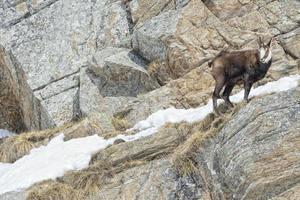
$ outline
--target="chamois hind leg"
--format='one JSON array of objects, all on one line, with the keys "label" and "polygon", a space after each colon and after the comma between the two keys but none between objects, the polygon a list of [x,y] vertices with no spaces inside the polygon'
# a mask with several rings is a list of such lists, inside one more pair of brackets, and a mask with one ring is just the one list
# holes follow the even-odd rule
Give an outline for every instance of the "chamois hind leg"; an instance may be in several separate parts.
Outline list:
[{"label": "chamois hind leg", "polygon": [[217,107],[217,99],[221,98],[220,96],[220,92],[224,86],[225,84],[225,78],[224,76],[220,76],[217,78],[215,78],[216,83],[215,88],[213,94],[213,106],[214,112],[218,115],[220,115],[219,111]]},{"label": "chamois hind leg", "polygon": [[228,104],[228,106],[233,108],[234,107],[230,100],[230,98],[229,98],[231,93],[233,89],[235,84],[231,82],[228,82],[230,83],[226,83],[228,84],[226,85],[222,95],[222,97],[224,100],[226,104],[227,106]]}]

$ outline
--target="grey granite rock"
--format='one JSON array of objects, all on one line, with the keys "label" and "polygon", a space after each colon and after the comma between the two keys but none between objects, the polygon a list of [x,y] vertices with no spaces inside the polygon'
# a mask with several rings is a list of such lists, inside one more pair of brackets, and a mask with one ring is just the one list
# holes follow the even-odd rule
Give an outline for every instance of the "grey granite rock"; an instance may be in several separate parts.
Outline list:
[{"label": "grey granite rock", "polygon": [[[169,159],[159,159],[140,166],[129,169],[117,174],[99,191],[107,199],[203,199],[272,199],[278,199],[282,196],[286,199],[297,199],[299,195],[300,164],[298,159],[300,126],[300,106],[299,102],[300,92],[299,88],[295,90],[254,99],[237,113],[233,117],[215,137],[206,140],[198,151],[194,152],[199,172],[191,176],[181,176],[174,171]],[[109,148],[98,154],[98,159],[108,159],[115,163],[125,158],[138,159],[146,158],[153,153],[158,152],[164,147],[168,147],[168,140],[173,136],[171,130],[163,138],[160,132],[151,137],[136,141],[134,145],[124,143]],[[156,138],[160,138],[157,142],[151,143]],[[178,133],[174,131],[174,138]]]},{"label": "grey granite rock", "polygon": [[147,65],[146,61],[138,55],[133,51],[129,49],[114,49],[109,48],[95,54],[94,58],[95,58],[96,63],[90,67],[92,71],[93,75],[94,83],[99,89],[101,96],[136,96],[142,93],[153,90],[159,86],[149,75],[146,69]]},{"label": "grey granite rock", "polygon": [[165,44],[164,45],[164,41],[168,36],[172,36],[175,33],[178,19],[179,13],[173,10],[171,10],[153,18],[145,23],[140,27],[134,31],[133,36],[133,48],[141,53],[142,56],[151,61],[159,59],[162,60],[166,59],[166,54],[167,48]]},{"label": "grey granite rock", "polygon": [[[228,46],[236,48],[252,48],[257,46],[255,41],[257,34],[264,35],[267,40],[272,35],[280,38],[281,44],[274,47],[274,62],[270,72],[273,79],[277,79],[285,75],[297,73],[298,45],[299,4],[298,0],[284,1],[277,1],[221,0],[201,1],[179,0],[174,1],[162,0],[135,0],[131,1],[111,0],[89,0],[85,1],[57,0],[8,0],[0,2],[0,43],[10,50],[25,72],[30,87],[47,108],[47,112],[56,124],[62,124],[71,120],[73,116],[81,112],[79,95],[80,85],[86,85],[80,82],[79,76],[81,67],[86,66],[86,62],[96,58],[99,66],[106,66],[106,71],[113,69],[111,73],[103,73],[101,85],[108,83],[102,90],[102,96],[123,96],[127,98],[148,92],[160,86],[141,73],[130,70],[130,84],[120,81],[121,74],[128,73],[127,69],[137,68],[134,61],[124,53],[118,54],[123,48],[135,50],[134,57],[142,58],[138,65],[147,70],[148,62],[143,63],[144,58],[148,61],[160,60],[165,63],[155,72],[160,80],[165,80],[159,85],[163,85],[172,79],[178,79],[200,65],[204,71],[206,60]],[[52,102],[59,103],[57,98],[68,99],[68,105],[52,106]],[[110,103],[107,99],[105,107],[110,107]],[[105,55],[104,50],[110,58],[104,59]],[[113,102],[120,102],[113,97]],[[110,74],[115,74],[113,80]],[[101,53],[101,57],[95,58]],[[120,77],[115,79],[116,75]]]},{"label": "grey granite rock", "polygon": [[36,130],[48,128],[54,125],[53,121],[52,121],[38,99],[34,97],[33,92],[28,85],[27,82],[26,76],[24,72],[17,61],[14,57],[11,52],[7,52],[1,45],[0,47],[0,113],[0,127],[3,129],[7,129],[18,132],[30,130]]},{"label": "grey granite rock", "polygon": [[[130,46],[130,37],[125,8],[121,1],[112,1],[108,0],[102,1],[72,1],[50,0],[43,0],[33,1],[30,0],[26,1],[13,1],[0,3],[1,14],[0,31],[0,43],[10,50],[16,58],[27,75],[28,81],[30,87],[47,108],[51,118],[58,124],[62,124],[71,120],[73,103],[71,100],[76,98],[76,92],[66,92],[76,88],[79,84],[78,79],[71,77],[79,75],[79,70],[93,53],[96,48],[102,48],[107,45],[116,46]],[[61,104],[57,110],[52,103],[59,103],[61,97],[70,99],[68,101]]]}]

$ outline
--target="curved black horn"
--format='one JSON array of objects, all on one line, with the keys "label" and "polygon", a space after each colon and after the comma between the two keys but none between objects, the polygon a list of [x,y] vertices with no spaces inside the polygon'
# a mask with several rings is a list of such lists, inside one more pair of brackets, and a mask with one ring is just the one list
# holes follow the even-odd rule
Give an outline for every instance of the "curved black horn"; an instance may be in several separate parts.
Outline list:
[{"label": "curved black horn", "polygon": [[272,40],[273,42],[274,37],[271,37],[271,38],[267,45],[270,47],[272,44]]},{"label": "curved black horn", "polygon": [[261,47],[263,43],[262,40],[261,35],[260,37],[259,35],[258,40],[259,47]]}]

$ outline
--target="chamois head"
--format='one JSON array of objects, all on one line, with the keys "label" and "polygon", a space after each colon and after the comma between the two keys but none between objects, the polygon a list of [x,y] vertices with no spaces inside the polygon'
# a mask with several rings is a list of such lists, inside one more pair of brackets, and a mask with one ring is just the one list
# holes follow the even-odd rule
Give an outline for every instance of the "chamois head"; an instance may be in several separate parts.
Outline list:
[{"label": "chamois head", "polygon": [[272,44],[273,38],[271,38],[269,42],[266,44],[263,42],[261,37],[260,36],[258,40],[259,46],[259,51],[260,61],[263,63],[267,63],[271,60],[272,56],[272,51],[271,53],[272,48]]}]

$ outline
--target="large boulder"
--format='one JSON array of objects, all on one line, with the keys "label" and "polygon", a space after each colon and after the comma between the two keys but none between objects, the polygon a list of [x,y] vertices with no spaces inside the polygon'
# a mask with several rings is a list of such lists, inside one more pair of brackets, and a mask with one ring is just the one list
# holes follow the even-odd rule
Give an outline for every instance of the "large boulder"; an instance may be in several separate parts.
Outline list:
[{"label": "large boulder", "polygon": [[134,49],[140,52],[142,56],[149,60],[158,60],[156,59],[162,60],[166,59],[166,53],[167,49],[164,43],[169,37],[175,34],[177,23],[178,23],[179,13],[174,10],[170,10],[159,15],[147,21],[140,27],[134,31],[133,45]]},{"label": "large boulder", "polygon": [[[136,141],[112,146],[98,153],[95,159],[115,163],[119,163],[135,160],[142,160],[144,164],[126,169],[116,174],[100,189],[99,194],[108,199],[201,199],[205,200],[212,199],[299,199],[299,181],[300,177],[299,170],[300,165],[298,157],[299,150],[300,108],[299,102],[300,88],[294,90],[255,99],[232,117],[219,132],[208,137],[202,136],[201,142],[197,148],[193,148],[194,152],[190,152],[194,157],[195,174],[185,175],[179,173],[174,169],[172,160],[167,156],[161,159],[156,159],[158,154],[163,154],[173,153],[172,149],[178,146],[177,140],[184,141],[189,134],[194,133],[192,137],[201,138],[201,131],[197,133],[197,126],[189,130],[188,126],[169,128],[161,129],[156,135]],[[147,162],[144,160],[152,160]]]},{"label": "large boulder", "polygon": [[133,51],[129,49],[109,47],[95,53],[89,63],[80,70],[80,87],[79,96],[80,110],[83,115],[93,115],[94,112],[103,117],[103,126],[110,126],[110,122],[114,115],[115,114],[123,110],[125,105],[130,105],[137,101],[137,96],[142,96],[146,93],[159,87],[159,85],[156,80],[149,76],[147,69],[147,62]]},{"label": "large boulder", "polygon": [[[129,49],[114,49],[109,48],[98,52],[94,55],[95,65],[91,65],[91,70],[94,72],[96,80],[93,82],[98,86],[101,96],[136,96],[139,94],[145,93],[154,89],[160,86],[147,74],[147,65],[145,61],[131,50]],[[112,52],[106,58],[107,52]]]},{"label": "large boulder", "polygon": [[113,115],[117,112],[123,107],[125,103],[133,101],[136,97],[104,97],[100,94],[99,89],[95,83],[94,85],[94,81],[98,77],[87,67],[81,69],[80,78],[81,83],[80,87],[79,96],[79,102],[81,115],[85,116],[89,116],[96,115],[99,120],[99,125],[106,131],[113,131],[114,129],[112,122]]},{"label": "large boulder", "polygon": [[48,128],[54,125],[53,121],[52,121],[38,99],[34,97],[33,92],[28,85],[26,76],[19,64],[14,57],[11,52],[7,52],[1,45],[0,48],[0,114],[0,127],[3,129],[7,129],[12,131],[17,132],[32,130],[38,130]]},{"label": "large boulder", "polygon": [[[28,3],[32,8],[30,17],[23,18],[16,23],[12,24],[4,29],[0,29],[0,41],[7,49],[11,49],[13,54],[20,63],[28,78],[28,82],[30,87],[46,107],[49,114],[57,125],[64,123],[72,119],[72,100],[75,96],[78,84],[73,81],[69,77],[77,73],[84,59],[81,55],[85,54],[91,50],[86,48],[88,43],[90,28],[89,24],[91,20],[92,16],[90,15],[92,2],[72,1],[33,1],[33,3]],[[68,100],[64,102],[60,101],[60,98],[66,99],[68,95]],[[63,87],[57,87],[57,85],[63,85]]]},{"label": "large boulder", "polygon": [[214,83],[213,77],[211,76],[209,72],[205,71],[200,68],[196,68],[188,73],[184,76],[176,80],[172,80],[167,84],[157,89],[140,96],[134,101],[129,101],[124,103],[122,107],[116,113],[115,111],[115,116],[123,119],[127,121],[132,126],[141,120],[145,119],[154,112],[171,107],[182,108],[190,108],[200,106],[206,104],[209,98],[211,98],[211,91],[213,91]]},{"label": "large boulder", "polygon": [[[170,72],[169,77],[175,79],[187,73],[192,69],[201,65],[213,55],[214,49],[220,49],[224,47],[225,43],[222,38],[215,29],[209,28],[209,24],[214,20],[218,20],[205,6],[201,1],[191,1],[186,6],[177,10],[172,10],[166,11],[157,16],[154,17],[136,28],[133,34],[133,48],[141,53],[141,55],[151,61],[164,61],[167,63],[161,67],[166,69],[160,70]],[[213,49],[209,49],[212,45]]]},{"label": "large boulder", "polygon": [[110,1],[114,3],[112,3],[107,5],[103,5],[104,8],[98,7],[98,9],[102,10],[101,16],[95,16],[100,17],[99,19],[95,18],[94,20],[99,23],[97,30],[97,34],[96,43],[98,49],[104,48],[108,46],[120,47],[124,47],[131,48],[131,25],[127,15],[127,11],[125,5],[123,1],[115,1],[117,2]]},{"label": "large boulder", "polygon": [[283,44],[283,47],[288,55],[296,59],[300,59],[300,50],[299,52],[300,46],[300,28],[298,28],[288,33],[284,34],[280,36],[280,39]]},{"label": "large boulder", "polygon": [[77,109],[72,109],[78,106],[79,80],[79,73],[81,66],[84,66],[89,57],[98,49],[106,47],[107,45],[119,47],[130,47],[130,32],[126,9],[122,1],[105,0],[91,1],[73,1],[51,0],[25,1],[6,1],[0,3],[0,43],[10,50],[19,62],[25,73],[28,79],[29,87],[33,90],[35,95],[39,98],[56,125],[60,125],[72,120],[78,113]]},{"label": "large boulder", "polygon": [[263,17],[272,27],[274,34],[285,33],[291,31],[298,26],[299,18],[300,16],[298,11],[300,4],[298,0],[292,0],[288,2],[282,1],[268,1],[260,0],[256,1],[246,0],[207,0],[203,1],[206,5],[217,17],[223,20],[227,20],[234,17],[242,17],[250,12],[257,10]]},{"label": "large boulder", "polygon": [[275,1],[269,2],[260,0],[260,1],[256,2],[259,7],[258,11],[263,14],[263,15],[268,22],[270,24],[271,24],[274,29],[277,29],[277,34],[283,34],[291,31],[299,26],[300,14],[299,12],[300,2],[296,0],[292,0],[288,2],[282,1]]}]

